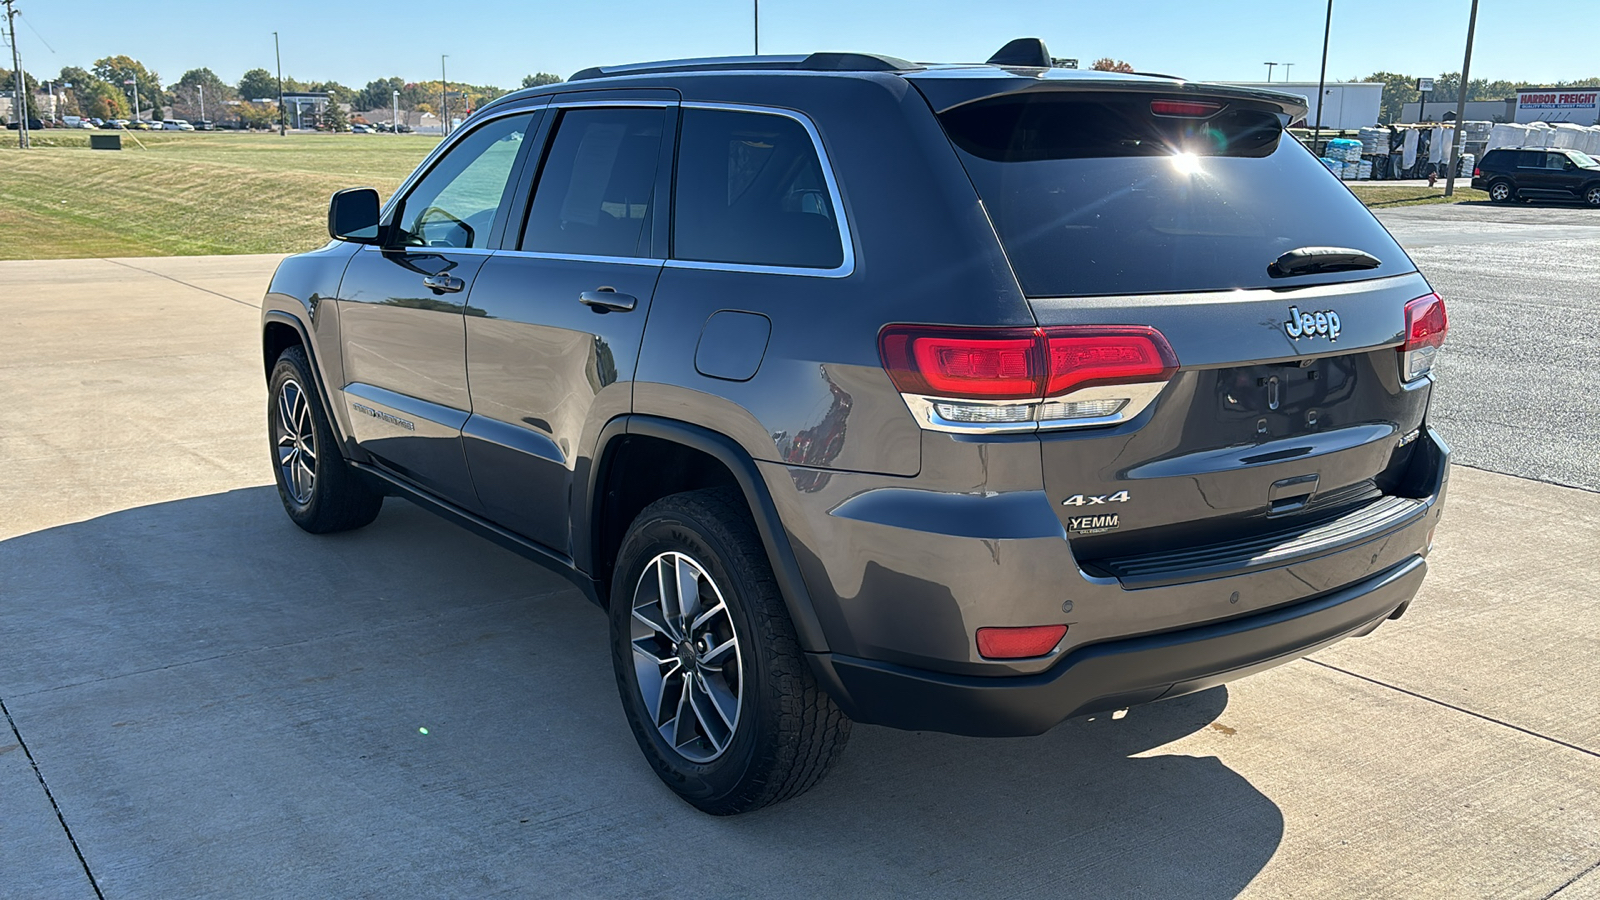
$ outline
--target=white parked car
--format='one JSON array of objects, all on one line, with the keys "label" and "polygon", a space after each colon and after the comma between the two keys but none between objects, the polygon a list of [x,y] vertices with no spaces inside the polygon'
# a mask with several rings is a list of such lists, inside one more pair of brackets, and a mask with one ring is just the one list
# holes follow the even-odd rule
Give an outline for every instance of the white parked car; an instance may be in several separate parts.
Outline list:
[{"label": "white parked car", "polygon": [[194,131],[193,127],[188,121],[173,119],[169,119],[162,121],[161,130],[166,131]]}]

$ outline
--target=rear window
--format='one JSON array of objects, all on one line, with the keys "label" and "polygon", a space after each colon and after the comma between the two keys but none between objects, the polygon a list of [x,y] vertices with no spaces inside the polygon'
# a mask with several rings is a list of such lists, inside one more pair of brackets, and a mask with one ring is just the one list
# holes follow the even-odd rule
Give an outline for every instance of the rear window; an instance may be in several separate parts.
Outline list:
[{"label": "rear window", "polygon": [[817,151],[808,130],[797,120],[776,114],[691,108],[684,110],[679,148],[673,221],[673,257],[680,260],[793,268],[832,270],[843,263],[843,245],[837,217]]},{"label": "rear window", "polygon": [[[1222,108],[1201,118],[1153,115],[1149,95],[1034,94],[979,101],[944,112],[940,118],[987,209],[1027,296],[1074,296],[1220,290],[1326,283],[1401,274],[1414,268],[1393,239],[1335,177],[1297,141],[1285,137],[1278,113],[1237,101],[1216,101]],[[1383,263],[1378,269],[1273,279],[1267,268],[1283,252],[1311,246],[1345,247],[1367,252]]]}]

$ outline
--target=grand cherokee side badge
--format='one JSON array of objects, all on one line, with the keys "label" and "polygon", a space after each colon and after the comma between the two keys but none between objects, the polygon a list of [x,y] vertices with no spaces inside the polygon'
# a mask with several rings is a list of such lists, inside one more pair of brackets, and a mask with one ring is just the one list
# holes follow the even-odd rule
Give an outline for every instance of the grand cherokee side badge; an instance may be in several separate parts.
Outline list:
[{"label": "grand cherokee side badge", "polygon": [[1289,337],[1297,340],[1302,337],[1311,338],[1325,335],[1331,341],[1337,340],[1341,330],[1340,316],[1334,310],[1327,310],[1302,313],[1297,306],[1292,306],[1289,311],[1289,318],[1284,324],[1284,330]]}]

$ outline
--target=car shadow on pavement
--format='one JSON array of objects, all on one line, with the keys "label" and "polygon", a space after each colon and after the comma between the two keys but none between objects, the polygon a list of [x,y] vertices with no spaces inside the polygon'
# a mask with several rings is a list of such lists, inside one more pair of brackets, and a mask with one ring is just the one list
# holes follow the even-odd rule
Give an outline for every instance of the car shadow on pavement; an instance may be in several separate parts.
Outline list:
[{"label": "car shadow on pavement", "polygon": [[1284,831],[1278,806],[1218,760],[1159,749],[1211,725],[1229,702],[1224,688],[1111,716],[1074,720],[1039,738],[984,740],[858,726],[842,764],[811,794],[753,814],[720,820],[688,808],[655,779],[637,750],[616,702],[602,613],[548,572],[398,500],[365,530],[321,538],[303,534],[285,519],[273,488],[259,487],[135,508],[0,541],[0,698],[4,699],[88,865],[107,896],[374,896],[416,891],[435,896],[632,896],[689,891],[710,896],[1235,896],[1273,856]]}]

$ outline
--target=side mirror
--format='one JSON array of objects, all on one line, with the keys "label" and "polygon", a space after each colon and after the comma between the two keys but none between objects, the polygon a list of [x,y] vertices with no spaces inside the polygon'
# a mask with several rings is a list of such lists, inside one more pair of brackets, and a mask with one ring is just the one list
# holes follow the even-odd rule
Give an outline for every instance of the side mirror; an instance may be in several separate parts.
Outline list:
[{"label": "side mirror", "polygon": [[330,236],[337,240],[363,244],[378,244],[380,240],[380,206],[378,194],[373,188],[352,188],[337,192],[331,198],[328,217],[328,229]]}]

